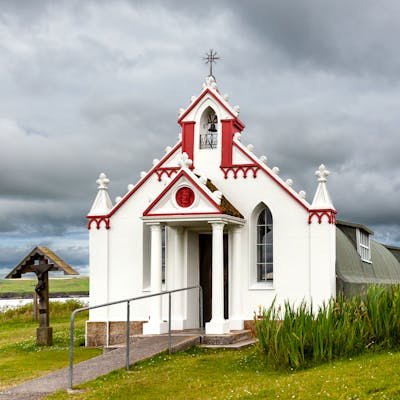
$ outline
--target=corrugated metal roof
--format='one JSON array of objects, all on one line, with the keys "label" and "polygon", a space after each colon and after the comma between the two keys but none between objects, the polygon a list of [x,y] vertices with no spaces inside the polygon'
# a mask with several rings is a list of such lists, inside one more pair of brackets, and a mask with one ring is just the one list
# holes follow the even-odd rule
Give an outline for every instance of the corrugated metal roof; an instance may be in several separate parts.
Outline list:
[{"label": "corrugated metal roof", "polygon": [[336,271],[338,278],[348,283],[383,284],[389,284],[400,283],[400,264],[389,250],[381,244],[373,240],[370,240],[371,246],[371,257],[372,263],[362,261],[355,247],[345,234],[338,228],[336,231]]}]

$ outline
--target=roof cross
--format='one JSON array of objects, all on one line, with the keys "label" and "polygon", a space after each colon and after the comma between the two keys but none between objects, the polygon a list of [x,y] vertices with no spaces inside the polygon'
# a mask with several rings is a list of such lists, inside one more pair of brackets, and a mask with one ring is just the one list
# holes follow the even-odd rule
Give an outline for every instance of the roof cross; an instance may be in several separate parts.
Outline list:
[{"label": "roof cross", "polygon": [[205,62],[205,64],[209,64],[209,76],[213,76],[212,69],[212,64],[215,63],[217,63],[215,62],[221,58],[217,55],[217,52],[212,49],[211,48],[204,58],[203,59]]}]

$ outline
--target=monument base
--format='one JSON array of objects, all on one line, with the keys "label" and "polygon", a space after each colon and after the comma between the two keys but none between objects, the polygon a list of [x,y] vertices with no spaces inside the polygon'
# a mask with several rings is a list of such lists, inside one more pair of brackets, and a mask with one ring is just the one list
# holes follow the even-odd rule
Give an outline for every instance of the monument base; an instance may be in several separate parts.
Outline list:
[{"label": "monument base", "polygon": [[52,333],[53,333],[52,327],[41,327],[37,328],[37,345],[42,346],[52,346],[53,344],[53,337]]}]

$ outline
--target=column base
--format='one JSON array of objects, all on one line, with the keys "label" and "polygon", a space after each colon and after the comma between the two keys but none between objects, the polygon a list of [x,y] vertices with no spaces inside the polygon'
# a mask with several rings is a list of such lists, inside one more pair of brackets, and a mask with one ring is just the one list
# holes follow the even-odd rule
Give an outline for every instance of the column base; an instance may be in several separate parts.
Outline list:
[{"label": "column base", "polygon": [[230,329],[231,330],[243,330],[244,328],[244,321],[242,318],[238,317],[234,317],[229,319]]},{"label": "column base", "polygon": [[230,331],[230,327],[229,320],[221,320],[215,321],[211,320],[211,321],[206,323],[205,326],[205,333],[208,334],[222,334],[229,333]]},{"label": "column base", "polygon": [[168,333],[168,323],[163,321],[150,321],[143,324],[143,335],[158,334]]}]

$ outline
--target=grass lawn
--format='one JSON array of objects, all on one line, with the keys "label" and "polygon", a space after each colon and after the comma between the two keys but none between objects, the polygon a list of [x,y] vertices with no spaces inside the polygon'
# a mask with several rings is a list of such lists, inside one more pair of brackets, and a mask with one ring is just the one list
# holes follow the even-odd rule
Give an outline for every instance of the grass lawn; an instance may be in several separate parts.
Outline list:
[{"label": "grass lawn", "polygon": [[[80,277],[78,278],[50,278],[49,289],[50,293],[88,293],[89,289],[89,277]],[[0,279],[0,295],[7,293],[14,293],[20,296],[29,295],[33,295],[34,289],[37,283],[37,279]]]},{"label": "grass lawn", "polygon": [[186,352],[169,356],[164,354],[137,364],[128,372],[120,370],[80,386],[84,391],[73,396],[61,391],[52,395],[46,399],[77,399],[81,400],[96,399],[227,399],[300,399],[304,400],[327,399],[359,400],[374,399],[400,399],[400,353],[371,353],[348,360],[343,360],[313,368],[297,371],[276,371],[265,365],[259,353],[253,349],[238,351],[232,350],[218,351],[193,348]]},{"label": "grass lawn", "polygon": [[[65,367],[69,365],[69,316],[72,311],[80,303],[71,301],[66,304],[51,304],[50,324],[53,328],[53,335],[54,347],[36,347],[36,330],[38,323],[32,320],[32,305],[22,307],[17,310],[9,310],[5,312],[0,312],[0,391],[17,384],[37,377],[51,371]],[[101,349],[90,349],[82,347],[84,339],[84,326],[87,315],[80,313],[76,321],[76,342],[77,346],[74,351],[74,361],[78,362],[100,354]]]}]

